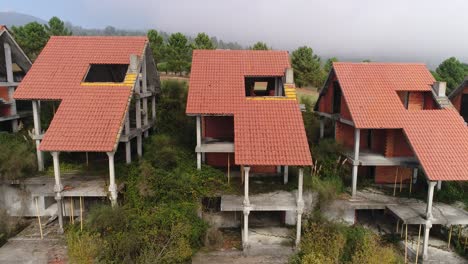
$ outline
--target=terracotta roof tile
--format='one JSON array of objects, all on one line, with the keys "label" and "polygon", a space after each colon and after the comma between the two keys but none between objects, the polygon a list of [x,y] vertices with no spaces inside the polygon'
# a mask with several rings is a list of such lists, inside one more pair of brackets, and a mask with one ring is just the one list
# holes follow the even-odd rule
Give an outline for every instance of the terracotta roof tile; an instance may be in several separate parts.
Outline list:
[{"label": "terracotta roof tile", "polygon": [[431,74],[424,64],[381,63],[334,63],[333,68],[336,74],[356,128],[369,129],[403,129],[413,150],[429,180],[435,181],[440,180],[468,180],[468,130],[463,120],[454,109],[443,109],[412,111],[405,109],[396,91],[431,91],[431,86],[435,81]]},{"label": "terracotta roof tile", "polygon": [[90,64],[129,64],[130,55],[134,54],[142,56],[147,41],[146,37],[52,37],[47,44],[14,94],[14,99],[25,100],[62,100],[54,118],[45,134],[40,146],[41,150],[50,151],[111,151],[115,149],[133,86],[84,86],[80,84],[84,77]]},{"label": "terracotta roof tile", "polygon": [[193,54],[193,58],[186,112],[193,115],[207,114],[234,115],[235,137],[235,162],[239,165],[283,165],[300,166],[313,165],[299,106],[296,100],[246,100],[245,89],[244,77],[249,76],[284,76],[285,70],[290,67],[288,53],[284,51],[234,51],[224,50],[208,51],[196,50]]}]

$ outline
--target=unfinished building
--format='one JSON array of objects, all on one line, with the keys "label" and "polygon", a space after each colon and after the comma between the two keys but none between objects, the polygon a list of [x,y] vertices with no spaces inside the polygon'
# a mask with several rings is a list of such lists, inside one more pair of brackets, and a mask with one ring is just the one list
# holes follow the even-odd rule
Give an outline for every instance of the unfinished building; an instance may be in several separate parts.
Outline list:
[{"label": "unfinished building", "polygon": [[[327,124],[333,124],[333,137],[347,149],[344,154],[352,168],[352,198],[347,205],[353,210],[364,209],[386,209],[406,225],[425,225],[422,255],[427,259],[429,234],[432,225],[450,225],[468,224],[467,212],[454,208],[444,210],[441,205],[433,214],[433,197],[435,187],[441,188],[442,181],[468,181],[468,146],[467,142],[468,132],[464,122],[453,108],[445,95],[445,83],[437,83],[424,64],[372,63],[340,63],[334,63],[314,110],[320,117],[320,137],[324,138]],[[419,169],[427,179],[428,189],[426,206],[410,202],[404,204],[392,199],[376,200],[357,191],[358,179],[372,181],[378,185],[388,185],[392,187],[395,196],[395,188],[401,189],[404,184],[410,188],[416,183]]]},{"label": "unfinished building", "polygon": [[[198,169],[202,169],[202,162],[225,171],[230,184],[243,186],[243,190],[238,194],[221,194],[218,211],[230,213],[231,219],[223,219],[241,227],[242,242],[244,250],[262,244],[254,238],[260,231],[252,228],[250,223],[266,214],[274,215],[283,227],[275,229],[277,237],[285,231],[284,224],[296,225],[295,244],[299,244],[301,231],[301,221],[304,208],[303,187],[303,167],[313,165],[299,106],[296,97],[292,71],[286,51],[266,51],[194,50],[186,113],[196,118],[196,134],[197,144],[196,149]],[[289,183],[291,166],[295,167],[297,183],[292,190],[280,190]],[[241,213],[241,219],[237,218],[237,212]],[[264,190],[266,186],[270,186],[269,190]]]},{"label": "unfinished building", "polygon": [[15,41],[5,25],[0,25],[0,131],[17,132],[19,127],[19,121],[23,118],[31,116],[31,108],[29,104],[17,103],[13,97],[14,91],[31,67],[31,62],[26,55]]},{"label": "unfinished building", "polygon": [[[76,198],[80,196],[99,196],[108,194],[96,185],[103,181],[109,190],[108,195],[113,205],[117,204],[118,188],[115,178],[114,157],[120,143],[124,144],[126,162],[130,163],[132,159],[132,151],[131,142],[136,143],[136,154],[141,157],[143,151],[142,138],[148,136],[150,128],[154,126],[156,117],[156,99],[160,87],[159,78],[149,45],[146,37],[52,37],[51,38],[14,94],[14,99],[32,101],[34,124],[34,138],[37,148],[38,169],[44,171],[44,151],[52,154],[55,179],[53,183],[37,180],[29,182],[42,186],[43,191],[32,192],[40,201],[40,215],[54,204],[49,198],[53,189],[59,218],[60,228],[63,228],[64,197]],[[86,177],[69,177],[62,183],[59,158],[61,152],[107,153],[109,179],[105,180],[85,182]],[[46,131],[41,128],[41,103],[45,101],[59,101],[60,105]]]}]

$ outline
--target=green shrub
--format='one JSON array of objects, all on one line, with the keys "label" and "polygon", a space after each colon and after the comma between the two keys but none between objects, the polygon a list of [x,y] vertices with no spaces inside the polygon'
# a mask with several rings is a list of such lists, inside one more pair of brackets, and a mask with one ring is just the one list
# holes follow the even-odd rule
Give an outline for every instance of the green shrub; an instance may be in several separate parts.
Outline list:
[{"label": "green shrub", "polygon": [[99,253],[99,249],[102,242],[100,236],[96,234],[92,234],[87,232],[80,232],[76,229],[68,230],[67,235],[68,254],[70,263],[83,264],[88,264],[95,263],[97,259]]},{"label": "green shrub", "polygon": [[0,132],[0,153],[0,179],[18,179],[33,176],[37,167],[34,144],[27,136],[20,134],[12,134]]},{"label": "green shrub", "polygon": [[384,244],[379,237],[363,227],[359,226],[346,226],[342,224],[325,220],[317,216],[314,217],[305,219],[301,244],[300,251],[291,258],[291,263],[305,263],[309,264],[322,263],[340,263],[359,264],[364,263],[375,264],[380,263],[384,264],[401,263],[401,258],[391,245]]}]

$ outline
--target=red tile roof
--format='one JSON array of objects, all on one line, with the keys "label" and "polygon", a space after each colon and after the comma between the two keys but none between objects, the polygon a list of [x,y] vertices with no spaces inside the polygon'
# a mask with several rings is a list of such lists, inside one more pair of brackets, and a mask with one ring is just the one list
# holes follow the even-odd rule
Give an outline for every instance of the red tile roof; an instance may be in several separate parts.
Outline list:
[{"label": "red tile roof", "polygon": [[193,54],[192,67],[186,113],[192,115],[210,114],[217,115],[234,115],[235,137],[235,163],[239,165],[280,165],[303,166],[313,165],[301,114],[297,100],[246,100],[244,77],[249,76],[284,76],[285,70],[290,67],[288,53],[284,51],[241,51],[219,50],[212,51],[202,50],[196,50]]},{"label": "red tile roof", "polygon": [[129,100],[131,96],[133,86],[85,86],[81,85],[90,64],[129,64],[131,54],[142,56],[147,42],[146,37],[73,37],[52,37],[47,44],[24,79],[18,87],[14,95],[15,99],[24,100],[61,100],[61,104],[40,145],[40,149],[44,151],[96,151],[103,152],[115,150]]},{"label": "red tile roof", "polygon": [[244,111],[239,111],[234,115],[235,135],[235,160],[236,164],[260,165],[281,165],[304,166],[311,165],[311,156],[308,144],[302,117],[297,101],[293,100],[272,100],[258,101],[250,100],[244,103]]},{"label": "red tile roof", "polygon": [[241,50],[194,50],[193,55],[189,91],[186,110],[187,114],[233,114],[234,110],[239,109],[245,100],[245,89],[244,76],[283,76],[285,72],[286,68],[290,68],[288,53],[285,51],[263,51]]},{"label": "red tile roof", "polygon": [[405,109],[396,91],[431,91],[431,86],[435,81],[431,74],[424,64],[384,63],[334,63],[333,68],[335,72],[356,128],[369,129],[403,129],[406,136],[429,180],[468,180],[468,131],[463,120],[454,109],[443,109],[414,111]]}]

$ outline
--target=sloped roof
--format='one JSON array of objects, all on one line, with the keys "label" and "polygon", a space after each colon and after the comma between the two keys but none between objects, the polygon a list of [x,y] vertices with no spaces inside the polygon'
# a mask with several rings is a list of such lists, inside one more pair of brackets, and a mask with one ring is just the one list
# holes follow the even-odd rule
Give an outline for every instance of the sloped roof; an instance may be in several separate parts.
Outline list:
[{"label": "sloped roof", "polygon": [[452,99],[462,92],[464,89],[464,88],[468,86],[468,76],[466,76],[463,81],[457,88],[452,91],[448,97],[451,99]]},{"label": "sloped roof", "polygon": [[286,68],[290,68],[288,53],[285,51],[270,51],[234,50],[194,50],[193,55],[189,90],[186,111],[187,114],[233,114],[235,110],[241,108],[245,99],[245,87],[244,78],[247,76],[283,76],[285,72]]},{"label": "sloped roof", "polygon": [[468,180],[468,131],[463,120],[454,109],[414,110],[407,110],[402,103],[396,92],[401,91],[432,91],[431,86],[435,81],[431,74],[424,64],[404,63],[334,63],[333,67],[349,110],[356,128],[369,129],[402,129],[425,172],[428,179],[433,181],[440,180],[452,181],[463,180]]},{"label": "sloped roof", "polygon": [[124,83],[116,85],[81,85],[90,64],[130,64],[130,55],[143,56],[147,41],[146,37],[83,37],[70,36],[66,37],[52,37],[36,60],[31,69],[18,87],[14,95],[14,99],[27,100],[62,100],[54,118],[45,134],[40,146],[42,151],[89,151],[106,152],[115,150],[120,134],[127,108],[132,94],[134,83]]},{"label": "sloped roof", "polygon": [[285,70],[290,67],[288,53],[284,51],[267,51],[195,50],[193,54],[193,58],[186,113],[190,115],[234,115],[234,121],[235,163],[239,165],[280,165],[303,166],[312,165],[312,161],[301,113],[297,101],[293,99],[267,100],[251,100],[246,98],[244,77],[249,76],[284,76]]},{"label": "sloped roof", "polygon": [[281,165],[304,166],[311,165],[311,156],[303,123],[302,115],[300,111],[298,103],[294,100],[256,101],[250,100],[244,103],[245,111],[239,111],[234,115],[235,137],[235,158],[236,164],[263,165]]}]

